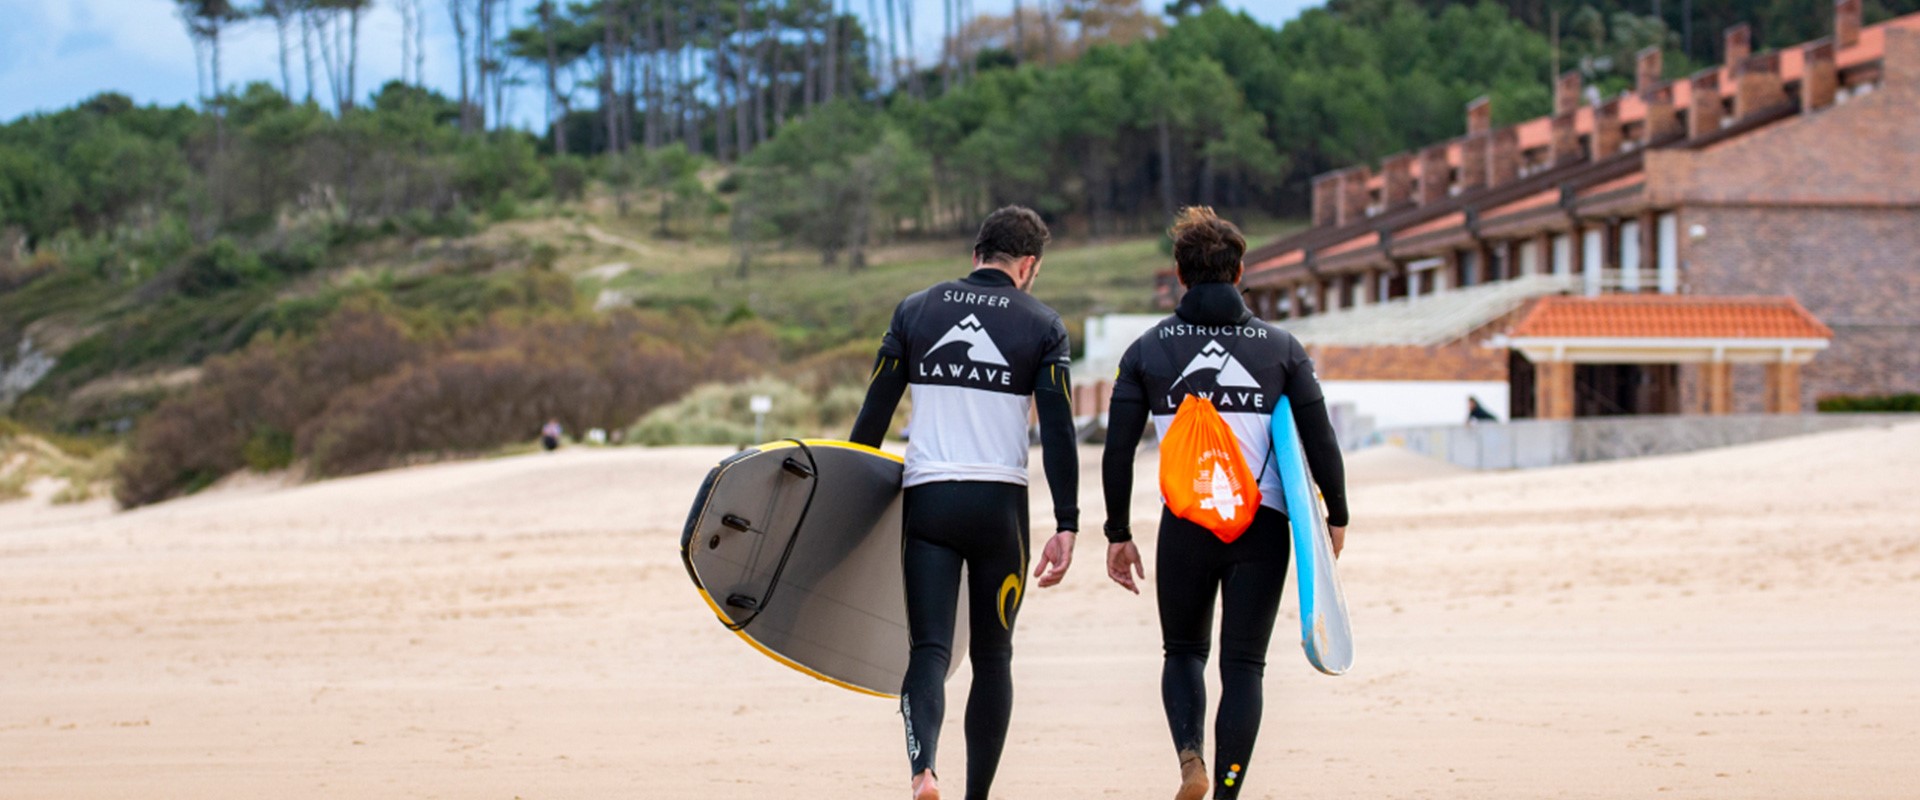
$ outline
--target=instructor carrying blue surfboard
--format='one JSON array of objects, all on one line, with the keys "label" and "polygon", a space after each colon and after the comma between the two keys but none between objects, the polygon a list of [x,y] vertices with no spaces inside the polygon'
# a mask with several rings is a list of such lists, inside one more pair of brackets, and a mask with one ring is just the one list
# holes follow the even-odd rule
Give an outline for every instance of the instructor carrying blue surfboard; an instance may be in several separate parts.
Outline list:
[{"label": "instructor carrying blue surfboard", "polygon": [[[1130,530],[1134,454],[1149,418],[1162,439],[1162,512],[1158,533],[1156,593],[1164,647],[1162,697],[1182,776],[1176,800],[1233,800],[1243,788],[1262,714],[1262,677],[1288,567],[1291,540],[1286,496],[1271,433],[1274,414],[1290,412],[1304,456],[1325,501],[1327,533],[1334,553],[1341,548],[1348,519],[1343,462],[1311,361],[1301,343],[1285,330],[1253,317],[1238,289],[1246,243],[1238,229],[1206,208],[1187,208],[1172,230],[1177,273],[1186,290],[1175,313],[1144,333],[1124,354],[1113,389],[1103,467],[1109,578],[1134,593],[1145,572]],[[1221,604],[1221,683],[1212,771],[1203,756],[1206,713],[1205,663],[1212,649],[1212,618],[1216,597]],[[1187,461],[1171,463],[1176,449]]]},{"label": "instructor carrying blue surfboard", "polygon": [[1070,401],[1069,342],[1059,315],[1030,295],[1050,233],[1037,213],[1022,207],[1005,207],[988,215],[974,243],[972,273],[912,295],[898,306],[880,349],[869,391],[850,437],[855,443],[879,447],[902,394],[911,387],[914,419],[904,462],[903,572],[911,652],[900,696],[914,800],[940,800],[934,768],[944,714],[945,691],[958,602],[963,592],[968,604],[973,678],[966,714],[967,800],[987,799],[1006,738],[1013,697],[1010,666],[1012,631],[1027,587],[1029,413],[1037,414],[1058,532],[1048,541],[1035,574],[1041,587],[1055,584],[1066,574],[1078,525],[1078,464]]}]

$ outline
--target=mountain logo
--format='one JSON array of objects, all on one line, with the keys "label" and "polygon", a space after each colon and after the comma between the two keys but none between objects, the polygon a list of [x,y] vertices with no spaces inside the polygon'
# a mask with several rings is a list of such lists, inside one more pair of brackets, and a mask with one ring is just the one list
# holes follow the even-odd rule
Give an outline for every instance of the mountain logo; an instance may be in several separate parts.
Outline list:
[{"label": "mountain logo", "polygon": [[1259,389],[1260,385],[1248,371],[1216,340],[1210,340],[1185,368],[1176,384],[1197,372],[1210,369],[1217,371],[1216,384],[1222,387],[1242,387]]},{"label": "mountain logo", "polygon": [[929,355],[950,344],[963,342],[969,345],[967,358],[973,362],[1000,366],[1008,366],[1008,362],[975,315],[969,314],[951,329],[928,351]]}]

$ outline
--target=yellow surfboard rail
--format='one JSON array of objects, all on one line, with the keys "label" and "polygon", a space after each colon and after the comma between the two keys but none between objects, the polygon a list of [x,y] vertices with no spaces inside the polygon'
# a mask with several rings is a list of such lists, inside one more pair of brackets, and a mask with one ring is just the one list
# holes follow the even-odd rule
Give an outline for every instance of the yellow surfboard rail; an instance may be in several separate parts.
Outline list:
[{"label": "yellow surfboard rail", "polygon": [[[823,682],[864,695],[887,699],[897,699],[897,694],[878,691],[859,686],[828,676],[790,659],[767,647],[743,630],[732,631],[755,650],[776,662],[803,674]],[[855,450],[883,457],[898,463],[904,463],[903,457],[869,446],[844,440],[822,439],[803,439],[798,441],[809,446],[831,446]],[[696,589],[702,599],[723,625],[731,627],[732,621],[704,587],[696,585]],[[760,445],[750,449],[765,452],[796,447],[795,440],[787,439]]]}]

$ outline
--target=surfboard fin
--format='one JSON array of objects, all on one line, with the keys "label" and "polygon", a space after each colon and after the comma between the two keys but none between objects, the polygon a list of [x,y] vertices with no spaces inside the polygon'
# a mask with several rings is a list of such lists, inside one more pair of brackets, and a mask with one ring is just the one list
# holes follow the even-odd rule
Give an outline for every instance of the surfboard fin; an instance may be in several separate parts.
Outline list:
[{"label": "surfboard fin", "polygon": [[801,479],[809,479],[814,477],[815,473],[814,467],[800,462],[792,457],[787,457],[781,465],[785,471]]},{"label": "surfboard fin", "polygon": [[742,594],[735,593],[728,596],[726,601],[728,605],[743,609],[749,611],[753,611],[757,610],[760,604],[758,599]]},{"label": "surfboard fin", "polygon": [[747,532],[751,530],[751,522],[745,518],[732,514],[725,514],[722,519],[722,523],[725,527],[742,532]]}]

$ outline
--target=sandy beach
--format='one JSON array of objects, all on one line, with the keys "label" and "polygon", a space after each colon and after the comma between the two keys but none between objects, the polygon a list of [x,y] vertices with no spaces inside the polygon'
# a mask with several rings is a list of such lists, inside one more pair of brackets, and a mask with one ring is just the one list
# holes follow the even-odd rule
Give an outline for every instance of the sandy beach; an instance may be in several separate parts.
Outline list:
[{"label": "sandy beach", "polygon": [[[888,798],[904,796],[907,769],[894,706],[816,682],[758,655],[714,622],[678,563],[677,533],[702,473],[725,449],[576,450],[431,466],[290,487],[256,479],[133,513],[22,500],[0,506],[0,798]],[[1312,672],[1287,615],[1268,659],[1266,722],[1244,798],[1913,798],[1920,788],[1920,426],[1852,431],[1681,456],[1519,473],[1469,474],[1391,450],[1352,457],[1354,523],[1342,569],[1359,639],[1356,670],[1336,679]],[[1102,575],[1103,541],[1089,533],[1065,585],[1028,596],[1013,662],[1019,700],[996,798],[1166,798],[1177,773],[1158,701],[1159,643],[1151,598],[1116,589]],[[956,799],[964,769],[959,702],[952,702],[941,768]],[[1154,462],[1144,458],[1133,515],[1151,554]],[[1099,526],[1098,450],[1084,450],[1081,499],[1090,531]],[[1045,492],[1035,491],[1035,520],[1051,518]]]}]

